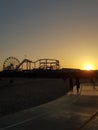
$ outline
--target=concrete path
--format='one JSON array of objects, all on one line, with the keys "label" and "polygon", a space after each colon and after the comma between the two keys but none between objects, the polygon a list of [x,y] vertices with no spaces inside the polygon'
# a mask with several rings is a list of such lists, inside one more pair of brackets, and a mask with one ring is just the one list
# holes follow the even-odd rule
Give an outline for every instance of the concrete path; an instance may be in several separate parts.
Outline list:
[{"label": "concrete path", "polygon": [[72,94],[70,91],[67,95],[66,95],[54,101],[44,104],[40,106],[36,107],[20,112],[10,115],[0,118],[0,130],[41,130],[98,130],[98,87],[97,85],[95,90],[92,85],[93,84],[89,84],[85,83],[87,84],[81,84],[81,87],[79,95],[77,95],[75,86]]}]

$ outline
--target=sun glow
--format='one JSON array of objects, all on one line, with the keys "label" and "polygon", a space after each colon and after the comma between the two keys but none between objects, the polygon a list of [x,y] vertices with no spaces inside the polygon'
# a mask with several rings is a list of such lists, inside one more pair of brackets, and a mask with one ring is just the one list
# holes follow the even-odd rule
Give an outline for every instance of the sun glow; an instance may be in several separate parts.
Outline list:
[{"label": "sun glow", "polygon": [[94,68],[91,64],[88,64],[84,65],[84,70],[94,70]]}]

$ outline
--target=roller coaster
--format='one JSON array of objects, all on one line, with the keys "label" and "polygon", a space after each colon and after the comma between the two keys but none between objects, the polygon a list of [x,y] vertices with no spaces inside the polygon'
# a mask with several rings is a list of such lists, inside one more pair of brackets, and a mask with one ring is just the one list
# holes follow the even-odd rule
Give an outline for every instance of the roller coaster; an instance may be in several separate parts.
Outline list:
[{"label": "roller coaster", "polygon": [[6,58],[3,64],[3,70],[12,70],[10,71],[14,70],[18,71],[25,70],[40,69],[47,70],[56,70],[60,68],[60,65],[59,60],[53,59],[40,59],[33,62],[33,61],[28,59],[24,59],[20,62],[16,57],[10,56],[12,57],[8,57],[7,60]]}]

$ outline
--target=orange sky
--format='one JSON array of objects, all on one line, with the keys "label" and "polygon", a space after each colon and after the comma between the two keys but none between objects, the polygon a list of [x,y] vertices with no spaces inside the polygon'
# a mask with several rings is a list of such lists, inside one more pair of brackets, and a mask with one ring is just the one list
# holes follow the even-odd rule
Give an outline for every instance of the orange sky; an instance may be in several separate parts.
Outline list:
[{"label": "orange sky", "polygon": [[61,67],[68,68],[76,68],[83,69],[84,65],[84,64],[88,63],[94,65],[94,69],[98,69],[98,38],[97,34],[98,30],[98,1],[94,0],[67,0],[37,0],[39,1],[33,0],[16,0],[18,1],[12,0],[1,0],[0,3],[0,39],[0,66],[2,69],[2,65],[5,59],[10,56],[14,56],[18,58],[21,62],[25,57],[33,61],[38,60],[36,59],[47,58],[57,59],[60,61]]}]

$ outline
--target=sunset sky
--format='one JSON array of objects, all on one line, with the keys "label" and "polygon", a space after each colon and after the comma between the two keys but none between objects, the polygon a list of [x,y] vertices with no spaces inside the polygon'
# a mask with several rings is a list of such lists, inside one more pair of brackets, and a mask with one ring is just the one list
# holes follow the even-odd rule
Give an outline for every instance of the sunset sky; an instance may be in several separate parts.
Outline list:
[{"label": "sunset sky", "polygon": [[62,68],[76,68],[83,69],[84,64],[90,64],[95,68],[93,69],[98,69],[98,0],[0,0],[0,66],[2,69],[2,65],[5,59],[10,56],[13,56],[17,58],[21,61],[25,58],[27,58],[33,61],[43,58],[47,58],[58,59],[60,62]]}]

